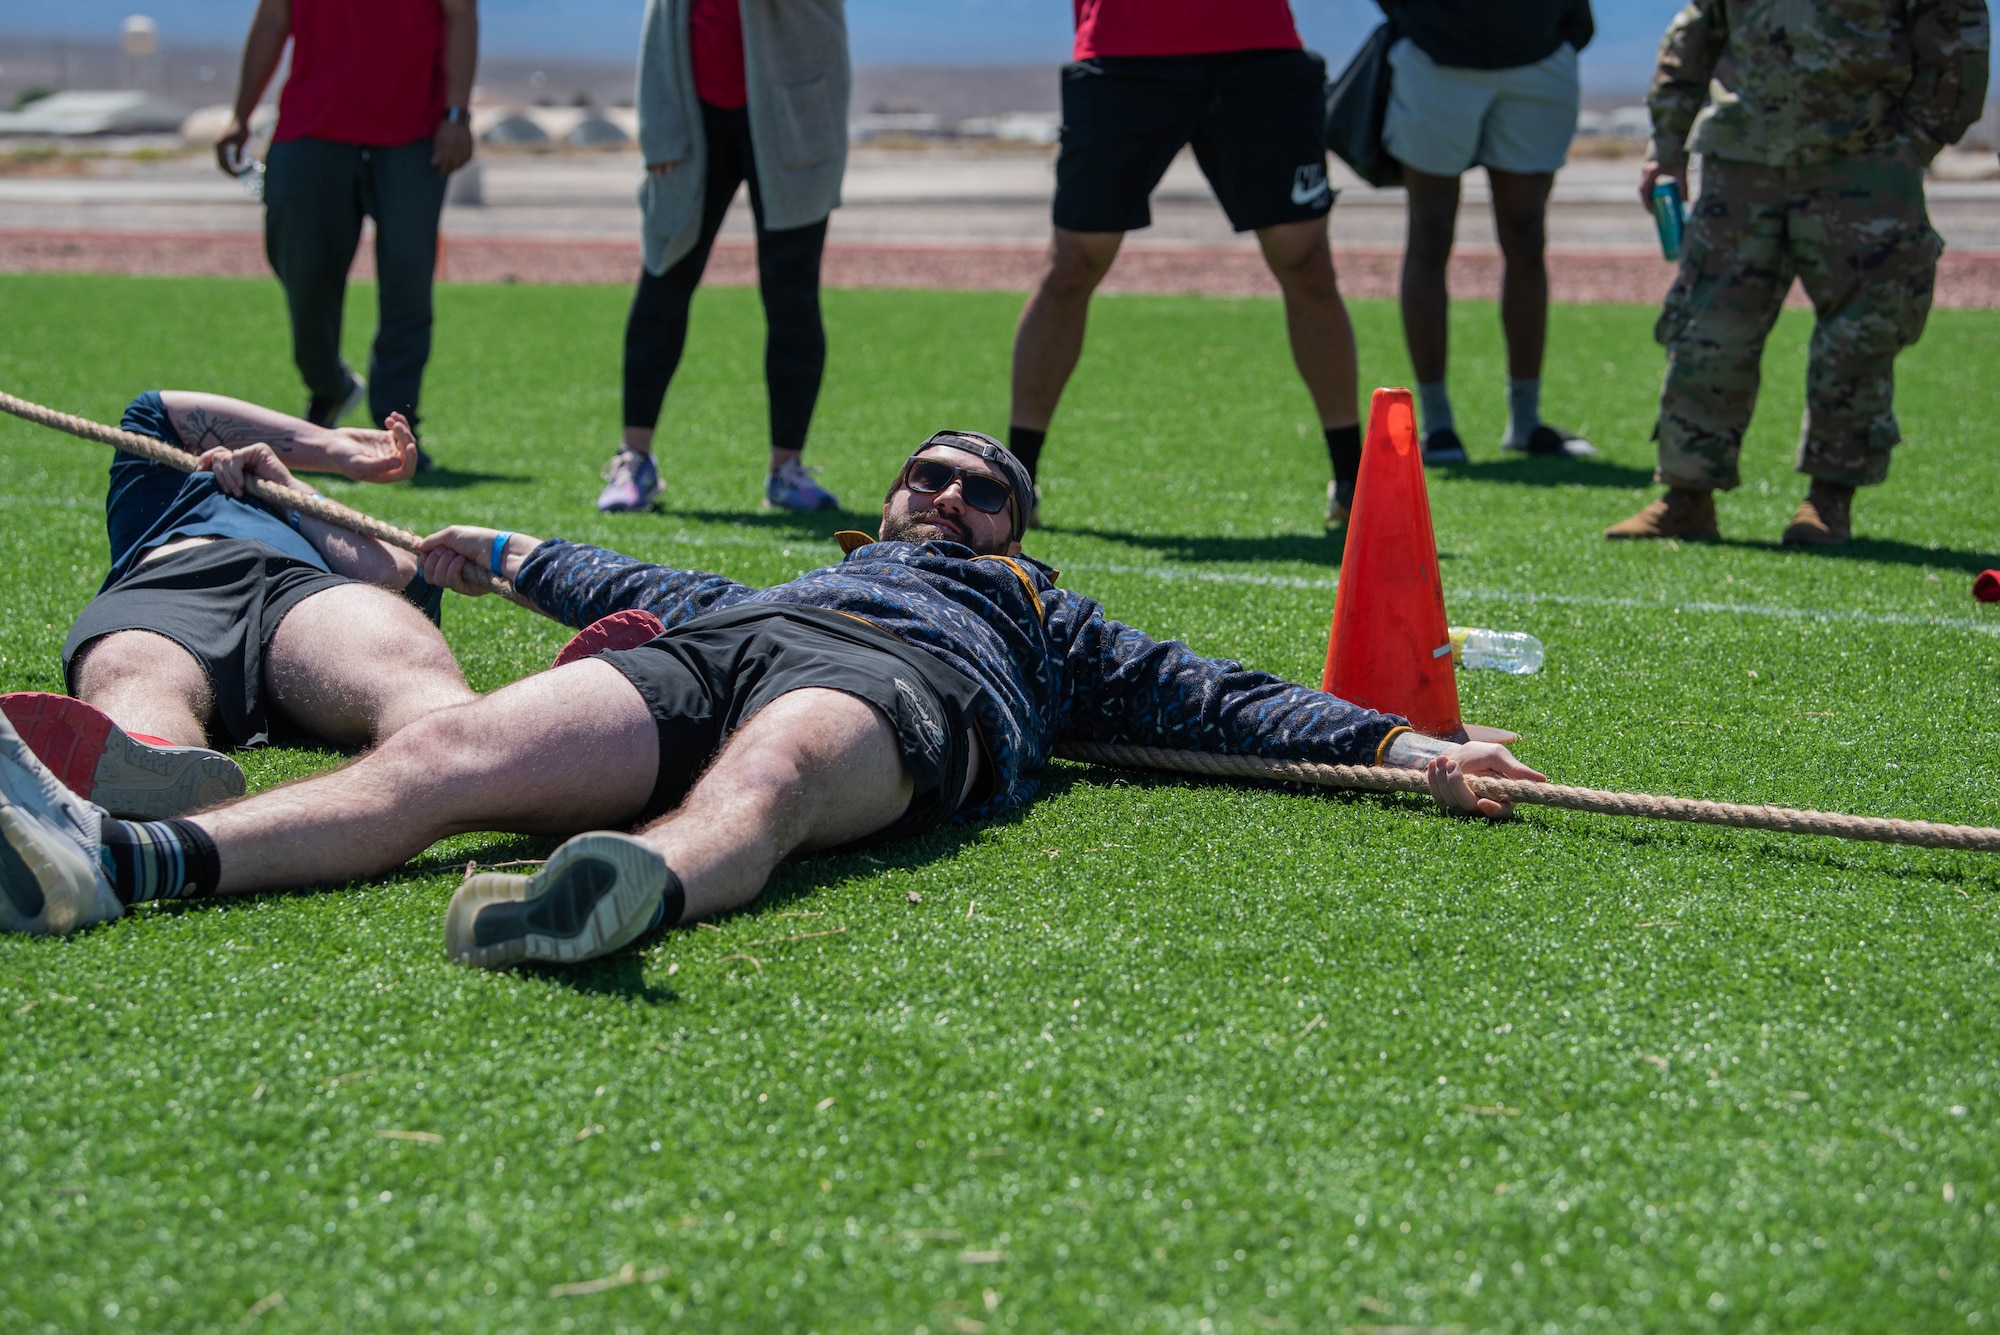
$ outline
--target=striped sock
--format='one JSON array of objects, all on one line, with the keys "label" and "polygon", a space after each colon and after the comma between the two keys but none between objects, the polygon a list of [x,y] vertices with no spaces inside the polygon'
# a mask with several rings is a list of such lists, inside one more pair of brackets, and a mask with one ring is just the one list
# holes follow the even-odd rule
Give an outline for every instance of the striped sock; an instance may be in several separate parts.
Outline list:
[{"label": "striped sock", "polygon": [[190,822],[178,819],[156,822],[122,821],[108,816],[101,821],[101,862],[116,895],[127,907],[152,900],[212,894],[219,883],[219,855],[208,834]]}]

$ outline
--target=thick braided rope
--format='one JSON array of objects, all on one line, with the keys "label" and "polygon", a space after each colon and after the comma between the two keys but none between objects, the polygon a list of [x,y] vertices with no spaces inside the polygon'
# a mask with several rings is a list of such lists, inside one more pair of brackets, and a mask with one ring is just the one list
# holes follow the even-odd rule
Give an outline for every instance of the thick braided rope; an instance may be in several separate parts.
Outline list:
[{"label": "thick braided rope", "polygon": [[[1691,822],[1939,848],[2000,852],[2000,829],[1859,816],[1758,805],[1744,805],[1504,779],[1468,777],[1472,788],[1484,798],[1606,814]],[[1323,786],[1391,792],[1429,793],[1429,786],[1421,771],[1389,767],[1332,765],[1069,740],[1056,747],[1059,758],[1113,767],[1166,770],[1223,777],[1297,781]]]},{"label": "thick braided rope", "polygon": [[[34,423],[115,448],[183,472],[193,472],[197,456],[158,439],[126,431],[51,409],[0,391],[0,410]],[[382,521],[331,499],[300,489],[289,489],[252,477],[244,478],[246,493],[268,506],[281,511],[296,510],[327,523],[414,552],[421,540],[419,535]],[[497,576],[469,563],[463,576],[495,593],[507,594],[511,587]]]}]

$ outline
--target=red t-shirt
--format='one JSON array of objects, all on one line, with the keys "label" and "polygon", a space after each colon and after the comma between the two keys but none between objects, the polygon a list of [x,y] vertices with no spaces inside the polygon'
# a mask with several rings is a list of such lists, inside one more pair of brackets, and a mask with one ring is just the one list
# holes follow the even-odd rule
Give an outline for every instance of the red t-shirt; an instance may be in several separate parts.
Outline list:
[{"label": "red t-shirt", "polygon": [[1190,55],[1260,49],[1299,49],[1302,45],[1287,0],[1073,0],[1076,32],[1072,58],[1079,61],[1097,57]]},{"label": "red t-shirt", "polygon": [[292,61],[290,74],[281,94],[275,141],[309,137],[374,146],[397,146],[430,136],[443,116],[447,95],[444,59],[447,21],[436,0],[291,0]]},{"label": "red t-shirt", "polygon": [[693,76],[699,99],[721,109],[740,109],[747,105],[744,43],[740,0],[693,0],[690,13],[690,39]]}]

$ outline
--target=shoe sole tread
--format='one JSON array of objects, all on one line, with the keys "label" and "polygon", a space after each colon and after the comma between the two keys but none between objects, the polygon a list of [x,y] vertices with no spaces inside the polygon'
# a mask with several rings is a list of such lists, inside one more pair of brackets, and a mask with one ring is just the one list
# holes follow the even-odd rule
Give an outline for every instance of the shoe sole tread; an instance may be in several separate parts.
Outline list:
[{"label": "shoe sole tread", "polygon": [[7,718],[27,746],[60,783],[81,798],[94,802],[118,818],[165,819],[184,815],[243,794],[247,787],[240,766],[224,755],[199,747],[156,747],[133,738],[99,710],[70,696],[23,692],[0,698]]},{"label": "shoe sole tread", "polygon": [[[644,933],[665,883],[665,868],[657,852],[631,837],[606,832],[579,836],[565,844],[542,870],[527,878],[500,873],[474,873],[455,891],[447,911],[445,927],[446,953],[450,960],[473,968],[496,969],[527,962],[571,964],[615,951]],[[475,939],[475,925],[480,910],[491,904],[533,900],[541,883],[560,875],[573,862],[592,857],[604,859],[617,871],[614,886],[597,901],[579,931],[566,937],[528,931],[508,940],[480,946]]]}]

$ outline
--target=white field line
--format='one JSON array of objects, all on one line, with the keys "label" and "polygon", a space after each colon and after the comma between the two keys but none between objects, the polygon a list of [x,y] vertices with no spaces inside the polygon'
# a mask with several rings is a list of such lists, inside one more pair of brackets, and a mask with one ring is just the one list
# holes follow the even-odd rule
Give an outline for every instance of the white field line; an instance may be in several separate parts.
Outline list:
[{"label": "white field line", "polygon": [[[1530,605],[1544,603],[1557,605],[1725,615],[1803,621],[1960,630],[2000,637],[2000,620],[1986,621],[1972,618],[1828,609],[1794,608],[1764,604],[1530,592],[1473,587],[1449,591],[1451,597]],[[1147,566],[1075,563],[1064,567],[1069,570],[1181,582],[1199,582],[1330,592],[1338,587],[1338,579],[1282,576],[1245,572],[1213,571],[1177,566]]]}]

